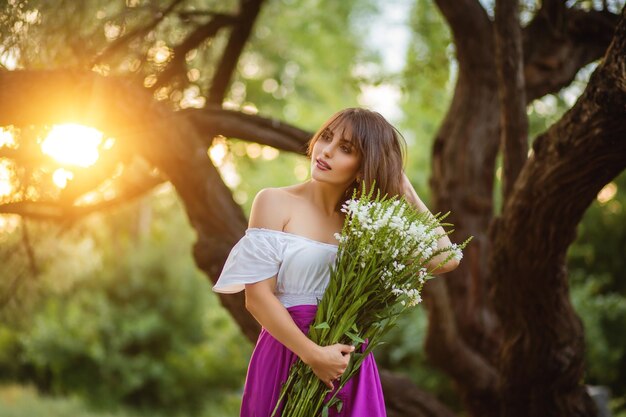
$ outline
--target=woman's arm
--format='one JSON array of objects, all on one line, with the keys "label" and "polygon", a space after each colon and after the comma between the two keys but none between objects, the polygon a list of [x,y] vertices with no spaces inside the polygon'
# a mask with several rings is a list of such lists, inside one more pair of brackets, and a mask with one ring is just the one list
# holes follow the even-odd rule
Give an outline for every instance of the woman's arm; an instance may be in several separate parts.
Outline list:
[{"label": "woman's arm", "polygon": [[354,346],[339,344],[322,347],[310,340],[297,326],[286,309],[272,292],[276,281],[276,277],[253,284],[246,284],[245,288],[246,302],[246,308],[265,329],[277,340],[301,358],[304,363],[310,366],[319,379],[332,389],[333,385],[332,381],[342,375],[347,367],[350,356],[349,354],[354,351]]},{"label": "woman's arm", "polygon": [[[405,173],[403,171],[403,178],[402,189],[407,200],[420,212],[430,212],[426,205],[420,199]],[[435,274],[442,274],[453,270],[458,267],[459,261],[453,258],[432,272]],[[431,259],[428,265],[429,270],[435,267],[449,256],[449,252],[444,252]],[[438,239],[438,248],[442,248],[450,246],[452,244],[447,235],[444,235]],[[442,226],[438,226],[435,230],[436,235],[441,235],[445,233],[445,231]]]},{"label": "woman's arm", "polygon": [[[354,350],[354,346],[339,344],[321,347],[308,338],[295,323],[287,310],[274,294],[276,283],[276,276],[253,284],[245,284],[246,308],[255,318],[272,336],[302,359],[329,388],[333,388],[332,380],[337,378],[346,370],[350,357],[349,353]],[[263,189],[255,198],[252,205],[249,223],[249,227],[258,227],[277,230],[282,230],[282,226],[288,213],[281,213],[281,209],[288,207],[282,199],[281,190]]]}]

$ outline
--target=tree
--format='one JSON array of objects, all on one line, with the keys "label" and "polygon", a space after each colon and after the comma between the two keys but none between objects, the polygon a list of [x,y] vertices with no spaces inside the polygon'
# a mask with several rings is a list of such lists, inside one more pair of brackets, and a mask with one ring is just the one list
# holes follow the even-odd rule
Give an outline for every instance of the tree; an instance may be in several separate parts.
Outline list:
[{"label": "tree", "polygon": [[[426,349],[432,361],[454,379],[470,415],[593,415],[593,406],[582,385],[582,327],[569,302],[564,254],[575,235],[575,226],[601,187],[625,168],[626,150],[624,138],[626,23],[607,8],[595,11],[587,2],[576,2],[568,9],[562,1],[544,1],[527,25],[520,27],[516,3],[496,2],[495,20],[477,0],[437,0],[437,5],[452,31],[459,71],[452,104],[435,138],[432,154],[433,171],[430,181],[434,197],[433,211],[451,210],[457,238],[476,236],[459,268],[442,279],[431,280],[425,288],[430,321]],[[39,57],[30,50],[30,68],[0,72],[0,125],[45,125],[71,119],[107,132],[122,144],[100,162],[98,171],[67,188],[55,198],[18,193],[0,206],[2,211],[38,218],[68,219],[124,201],[166,179],[175,186],[198,237],[193,251],[196,264],[215,281],[232,245],[243,235],[247,219],[205,152],[216,135],[253,141],[301,154],[311,133],[279,120],[222,108],[237,65],[261,8],[278,6],[272,2],[241,0],[236,12],[197,9],[192,2],[177,0],[163,6],[153,3],[130,10],[125,8],[102,23],[86,15],[84,31],[107,29],[111,39],[84,36],[81,53],[69,54],[76,69],[36,70]],[[580,68],[604,56],[582,96],[564,117],[533,142],[531,156],[527,156],[526,103],[568,85]],[[406,379],[383,371],[383,382],[390,415],[452,415],[435,398],[406,383]],[[135,153],[143,156],[160,173],[145,172],[134,185],[121,180],[118,198],[80,206],[74,201],[112,174],[115,161],[129,161]],[[215,63],[199,95],[208,104],[200,108],[180,108],[181,97],[195,76],[189,63],[199,55]],[[245,309],[242,294],[220,299],[250,340],[255,340],[260,328]],[[175,15],[185,23],[186,33],[176,35],[171,48],[155,41],[154,30]],[[500,216],[493,215],[493,175],[499,148],[503,153],[503,208]],[[37,19],[23,10],[29,2],[10,2],[2,28]],[[2,156],[25,168],[33,163],[33,154],[20,147],[1,147]],[[25,47],[26,40],[14,34],[5,48]],[[54,12],[43,3],[37,3],[41,14]],[[222,49],[207,48],[208,40],[223,45]],[[28,48],[18,50],[26,56]]]}]

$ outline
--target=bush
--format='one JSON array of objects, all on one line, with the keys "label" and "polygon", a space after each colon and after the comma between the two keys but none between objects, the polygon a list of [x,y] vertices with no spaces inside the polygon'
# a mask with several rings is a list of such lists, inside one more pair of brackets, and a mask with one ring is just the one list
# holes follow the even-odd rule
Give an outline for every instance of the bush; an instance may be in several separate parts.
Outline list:
[{"label": "bush", "polygon": [[[159,207],[167,197],[161,196],[151,207],[162,212],[153,218],[147,235],[138,240],[134,234],[133,206],[123,209],[116,214],[99,217],[99,225],[91,224],[85,229],[96,242],[93,255],[101,259],[101,267],[74,271],[74,277],[58,277],[69,284],[56,291],[46,291],[36,309],[27,311],[23,320],[13,320],[0,324],[0,374],[5,381],[33,382],[41,391],[59,395],[80,395],[97,409],[111,409],[120,404],[153,413],[200,415],[204,407],[227,403],[230,410],[237,408],[243,383],[252,346],[243,336],[229,314],[220,305],[207,277],[197,270],[191,256],[191,246],[194,235],[181,210],[170,206]],[[47,267],[46,278],[53,279],[65,268],[51,262]],[[67,262],[60,257],[56,264]]]}]

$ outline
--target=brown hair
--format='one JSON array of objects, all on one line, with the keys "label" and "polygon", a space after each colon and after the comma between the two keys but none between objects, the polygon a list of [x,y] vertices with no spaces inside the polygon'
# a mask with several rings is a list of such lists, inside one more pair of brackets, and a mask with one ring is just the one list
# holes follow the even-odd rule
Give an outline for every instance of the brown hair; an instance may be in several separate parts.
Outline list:
[{"label": "brown hair", "polygon": [[404,159],[406,154],[406,142],[400,132],[383,117],[380,113],[362,108],[347,108],[334,114],[321,126],[308,143],[307,156],[311,158],[313,148],[317,140],[327,129],[332,130],[340,127],[345,132],[350,131],[350,137],[344,138],[351,141],[361,156],[361,162],[359,171],[361,175],[359,183],[353,182],[345,191],[343,198],[338,203],[336,210],[340,209],[344,202],[352,196],[355,188],[359,196],[364,182],[366,190],[370,190],[375,179],[375,186],[374,197],[379,189],[381,196],[386,195],[390,197],[402,194],[402,179]]}]

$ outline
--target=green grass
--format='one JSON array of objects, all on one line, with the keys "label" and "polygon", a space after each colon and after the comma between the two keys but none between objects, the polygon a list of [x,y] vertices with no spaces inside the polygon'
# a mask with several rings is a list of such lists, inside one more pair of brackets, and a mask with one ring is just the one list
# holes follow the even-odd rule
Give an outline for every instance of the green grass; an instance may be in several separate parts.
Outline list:
[{"label": "green grass", "polygon": [[[15,384],[0,385],[0,417],[37,417],[41,416],[50,417],[146,417],[147,415],[121,408],[115,411],[93,411],[78,397],[51,397],[40,394],[34,387]],[[240,394],[234,394],[221,397],[218,402],[208,402],[206,408],[201,412],[200,417],[234,417],[239,415],[240,400]],[[154,412],[149,415],[154,416]]]}]

